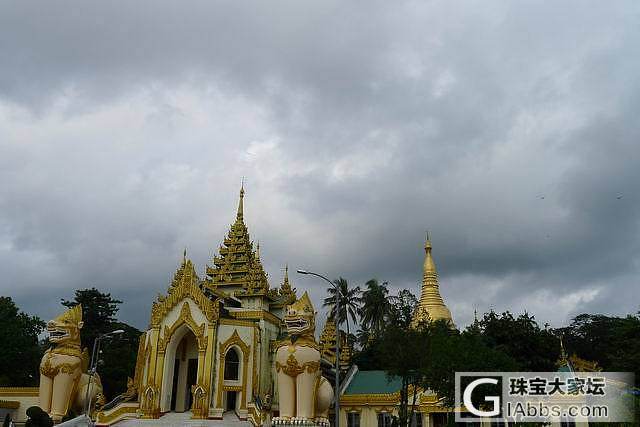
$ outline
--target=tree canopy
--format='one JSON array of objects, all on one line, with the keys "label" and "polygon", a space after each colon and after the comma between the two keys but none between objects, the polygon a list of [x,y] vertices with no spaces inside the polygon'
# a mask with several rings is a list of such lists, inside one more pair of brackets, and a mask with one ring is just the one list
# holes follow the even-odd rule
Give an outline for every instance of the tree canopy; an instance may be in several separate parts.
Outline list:
[{"label": "tree canopy", "polygon": [[38,339],[39,335],[45,327],[45,322],[35,316],[30,316],[21,312],[10,297],[0,297],[0,341],[2,345],[2,351],[0,351],[0,386],[32,386],[37,384],[39,380],[39,365],[42,354]]}]

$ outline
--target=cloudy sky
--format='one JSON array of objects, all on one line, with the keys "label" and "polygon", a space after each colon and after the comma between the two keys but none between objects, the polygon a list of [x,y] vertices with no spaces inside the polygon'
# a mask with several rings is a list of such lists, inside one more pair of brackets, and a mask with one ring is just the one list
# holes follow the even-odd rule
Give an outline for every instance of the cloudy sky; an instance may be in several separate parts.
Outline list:
[{"label": "cloudy sky", "polygon": [[[260,241],[262,257],[273,287],[281,281],[284,264],[347,278],[354,286],[374,277],[419,293],[425,229],[431,232],[443,295],[459,325],[468,324],[475,310],[529,310],[538,320],[560,326],[579,312],[626,314],[640,310],[640,114],[640,3],[633,1],[601,2],[425,1],[212,2],[208,1],[73,1],[41,2],[0,0],[0,294],[11,296],[24,311],[48,319],[60,311],[59,299],[71,297],[74,289],[95,286],[124,301],[119,317],[137,327],[146,328],[152,299],[165,291],[185,248],[202,273],[234,219],[241,176],[246,176],[245,217],[253,239]],[[325,286],[310,278],[291,276],[297,289],[309,289],[318,307]]]}]

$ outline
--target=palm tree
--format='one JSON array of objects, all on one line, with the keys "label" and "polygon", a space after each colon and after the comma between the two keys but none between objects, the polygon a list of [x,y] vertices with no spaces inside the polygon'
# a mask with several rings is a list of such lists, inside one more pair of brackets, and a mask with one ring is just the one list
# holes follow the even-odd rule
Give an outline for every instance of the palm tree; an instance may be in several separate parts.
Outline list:
[{"label": "palm tree", "polygon": [[388,317],[391,307],[388,296],[389,292],[387,282],[379,283],[377,279],[371,279],[365,283],[366,290],[362,292],[362,297],[360,301],[361,305],[359,314],[364,328],[369,330],[372,335],[379,336]]},{"label": "palm tree", "polygon": [[329,287],[328,292],[329,296],[325,298],[323,306],[330,307],[329,317],[335,318],[336,310],[336,300],[337,288],[339,291],[340,296],[339,298],[340,312],[338,316],[339,323],[336,328],[339,329],[339,325],[346,321],[347,329],[347,337],[350,337],[350,331],[349,318],[353,320],[354,326],[357,322],[357,315],[359,311],[360,297],[361,290],[358,286],[354,288],[349,288],[348,283],[344,278],[340,277],[339,279],[333,280],[337,287]]}]

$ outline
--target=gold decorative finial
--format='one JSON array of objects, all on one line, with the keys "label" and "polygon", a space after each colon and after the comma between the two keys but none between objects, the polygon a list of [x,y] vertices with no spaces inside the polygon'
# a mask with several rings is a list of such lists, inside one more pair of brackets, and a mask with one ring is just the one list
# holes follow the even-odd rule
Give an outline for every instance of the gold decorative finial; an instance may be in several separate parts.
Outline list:
[{"label": "gold decorative finial", "polygon": [[237,213],[237,217],[238,221],[243,219],[243,208],[244,188],[244,178],[243,176],[241,183],[240,195],[238,209]]},{"label": "gold decorative finial", "polygon": [[183,253],[183,263],[186,263],[187,257],[187,249],[185,246]]},{"label": "gold decorative finial", "polygon": [[423,278],[425,278],[427,274],[431,273],[437,275],[435,264],[432,255],[432,246],[430,240],[429,232],[427,231],[425,243],[425,250],[426,254],[423,266]]}]

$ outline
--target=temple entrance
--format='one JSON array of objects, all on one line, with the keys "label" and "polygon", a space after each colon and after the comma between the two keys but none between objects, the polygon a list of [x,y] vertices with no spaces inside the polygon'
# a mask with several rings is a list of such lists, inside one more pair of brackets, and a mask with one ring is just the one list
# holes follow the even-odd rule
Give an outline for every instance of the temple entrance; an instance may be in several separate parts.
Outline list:
[{"label": "temple entrance", "polygon": [[192,398],[191,387],[197,383],[198,353],[198,349],[196,337],[188,328],[184,328],[181,332],[182,337],[176,336],[175,344],[168,347],[166,363],[164,365],[172,371],[167,373],[171,379],[171,391],[170,402],[168,410],[172,412],[183,412],[191,410]]},{"label": "temple entrance", "polygon": [[238,393],[234,391],[227,391],[226,402],[226,411],[235,411],[236,409],[237,399],[237,395]]}]

